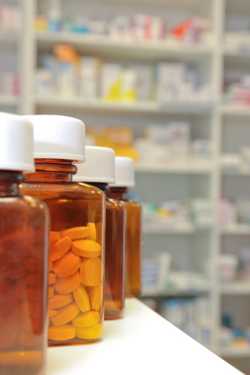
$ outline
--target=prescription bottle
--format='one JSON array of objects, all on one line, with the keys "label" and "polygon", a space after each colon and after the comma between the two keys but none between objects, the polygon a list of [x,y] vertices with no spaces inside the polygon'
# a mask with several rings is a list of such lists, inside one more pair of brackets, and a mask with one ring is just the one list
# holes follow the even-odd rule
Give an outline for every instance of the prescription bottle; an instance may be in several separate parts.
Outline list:
[{"label": "prescription bottle", "polygon": [[0,328],[0,375],[30,375],[45,374],[47,339],[47,274],[48,252],[48,214],[46,206],[41,202],[33,198],[23,196],[20,191],[20,184],[23,178],[22,171],[33,171],[33,134],[31,124],[23,119],[8,115],[0,114],[0,121]]},{"label": "prescription bottle", "polygon": [[[106,209],[105,252],[105,277],[104,296],[105,318],[106,320],[122,318],[123,314],[125,297],[125,236],[126,214],[125,206],[123,202],[106,198]],[[115,158],[114,151],[110,148],[90,146],[86,146],[86,162],[81,165],[75,178],[79,181],[83,181],[102,190],[105,197],[108,185],[115,182]]]},{"label": "prescription bottle", "polygon": [[90,186],[73,182],[73,176],[77,171],[77,162],[84,161],[84,147],[85,127],[81,121],[71,117],[47,115],[29,116],[29,120],[33,123],[35,146],[35,173],[26,175],[25,182],[22,186],[23,192],[42,199],[48,205],[51,222],[48,283],[48,304],[49,326],[48,331],[49,345],[83,344],[100,340],[102,336],[103,320],[103,279],[104,275],[103,238],[104,207],[102,193]]},{"label": "prescription bottle", "polygon": [[108,194],[111,198],[125,202],[127,215],[126,238],[126,297],[136,297],[140,295],[141,291],[141,207],[139,203],[128,199],[128,194],[129,188],[134,187],[135,183],[134,172],[134,167],[132,159],[124,157],[115,157],[115,173],[116,179],[115,184],[110,186]]}]

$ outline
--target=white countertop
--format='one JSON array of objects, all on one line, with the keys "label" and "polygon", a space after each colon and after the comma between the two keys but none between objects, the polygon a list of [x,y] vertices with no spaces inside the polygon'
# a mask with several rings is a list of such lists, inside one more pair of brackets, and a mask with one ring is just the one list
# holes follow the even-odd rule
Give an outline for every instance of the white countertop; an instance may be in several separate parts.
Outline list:
[{"label": "white countertop", "polygon": [[137,300],[127,300],[126,315],[124,319],[111,322],[105,322],[105,339],[101,342],[96,344],[81,346],[71,346],[55,348],[50,348],[48,356],[48,375],[126,375],[146,375],[144,374],[157,375],[163,374],[170,375],[209,375],[213,374],[234,375],[241,374],[240,372],[190,338],[164,319]]}]

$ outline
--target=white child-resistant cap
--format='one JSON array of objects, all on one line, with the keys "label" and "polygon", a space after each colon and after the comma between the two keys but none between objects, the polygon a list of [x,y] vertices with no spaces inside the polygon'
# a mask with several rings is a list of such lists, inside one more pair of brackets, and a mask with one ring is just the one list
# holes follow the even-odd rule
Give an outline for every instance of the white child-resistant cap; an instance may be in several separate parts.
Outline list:
[{"label": "white child-resistant cap", "polygon": [[32,124],[28,120],[23,118],[20,116],[2,113],[0,113],[0,170],[19,171],[30,172],[34,171],[33,150],[33,131]]},{"label": "white child-resistant cap", "polygon": [[35,158],[40,158],[63,159],[77,161],[85,161],[85,124],[80,120],[72,117],[56,115],[29,115],[24,117],[32,123],[34,132],[34,152]]},{"label": "white child-resistant cap", "polygon": [[114,187],[134,187],[135,185],[135,176],[134,163],[132,159],[127,157],[116,157],[115,160],[115,184],[111,185]]},{"label": "white child-resistant cap", "polygon": [[115,155],[114,151],[110,148],[94,146],[86,146],[85,151],[86,159],[84,163],[79,164],[78,169],[78,173],[74,177],[74,181],[81,182],[105,183],[107,184],[114,183],[115,179]]}]

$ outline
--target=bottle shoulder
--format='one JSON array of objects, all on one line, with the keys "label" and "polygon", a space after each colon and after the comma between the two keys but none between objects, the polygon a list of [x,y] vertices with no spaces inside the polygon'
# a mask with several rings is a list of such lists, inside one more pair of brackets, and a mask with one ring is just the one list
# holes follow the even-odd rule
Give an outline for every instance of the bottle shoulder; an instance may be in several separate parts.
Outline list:
[{"label": "bottle shoulder", "polygon": [[18,229],[23,228],[33,227],[37,225],[42,227],[46,226],[49,222],[49,215],[47,205],[43,202],[38,199],[32,197],[26,196],[16,196],[18,197],[2,198],[0,200],[0,209],[1,213],[0,222],[0,227],[2,228],[4,223],[4,228],[12,228],[17,227]]},{"label": "bottle shoulder", "polygon": [[36,209],[37,210],[43,212],[48,213],[48,208],[46,203],[39,199],[38,198],[26,195],[25,194],[22,198],[24,204],[32,210]]},{"label": "bottle shoulder", "polygon": [[111,198],[107,198],[106,201],[106,207],[110,209],[125,209],[126,207],[126,202],[119,200],[118,200]]},{"label": "bottle shoulder", "polygon": [[64,183],[42,183],[26,182],[21,185],[21,189],[22,193],[26,195],[30,195],[34,197],[38,197],[44,200],[51,198],[63,198],[86,199],[100,199],[100,200],[104,199],[104,193],[99,189],[93,186],[81,183],[74,182]]},{"label": "bottle shoulder", "polygon": [[127,200],[125,201],[126,203],[129,207],[134,208],[140,210],[141,210],[142,207],[141,204],[136,201],[132,200]]}]

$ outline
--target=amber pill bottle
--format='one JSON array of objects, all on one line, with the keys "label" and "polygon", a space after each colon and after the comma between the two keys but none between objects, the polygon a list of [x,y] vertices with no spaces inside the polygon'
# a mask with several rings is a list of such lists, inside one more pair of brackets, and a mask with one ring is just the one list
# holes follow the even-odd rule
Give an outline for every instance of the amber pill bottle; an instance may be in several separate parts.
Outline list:
[{"label": "amber pill bottle", "polygon": [[115,157],[115,173],[116,179],[115,184],[110,187],[108,194],[111,198],[124,202],[126,206],[127,217],[126,236],[126,297],[138,297],[141,292],[141,218],[141,205],[134,201],[128,199],[128,189],[134,187],[135,183],[134,172],[134,167],[132,159],[124,157]]},{"label": "amber pill bottle", "polygon": [[49,346],[91,343],[102,339],[103,321],[103,300],[104,255],[103,233],[104,209],[102,193],[90,186],[73,182],[73,176],[77,171],[76,163],[84,160],[85,127],[81,121],[72,117],[49,115],[28,116],[33,125],[35,145],[35,173],[26,175],[22,189],[25,193],[41,199],[47,203],[50,213],[51,229],[50,233],[48,306],[49,324],[48,332]]},{"label": "amber pill bottle", "polygon": [[119,201],[107,198],[106,195],[108,184],[114,183],[115,179],[115,155],[113,149],[102,147],[86,146],[86,162],[81,165],[76,176],[77,181],[82,181],[98,188],[103,192],[105,198],[106,216],[105,243],[105,273],[104,296],[105,319],[108,320],[118,319],[123,317],[125,294],[125,240],[126,218],[126,211],[124,203]]},{"label": "amber pill bottle", "polygon": [[46,206],[41,202],[33,198],[23,196],[20,191],[20,184],[23,178],[23,171],[32,171],[34,167],[33,162],[33,134],[31,124],[23,119],[1,114],[0,119],[0,328],[0,375],[30,375],[45,374],[47,339],[47,279],[48,247],[48,214]]}]

